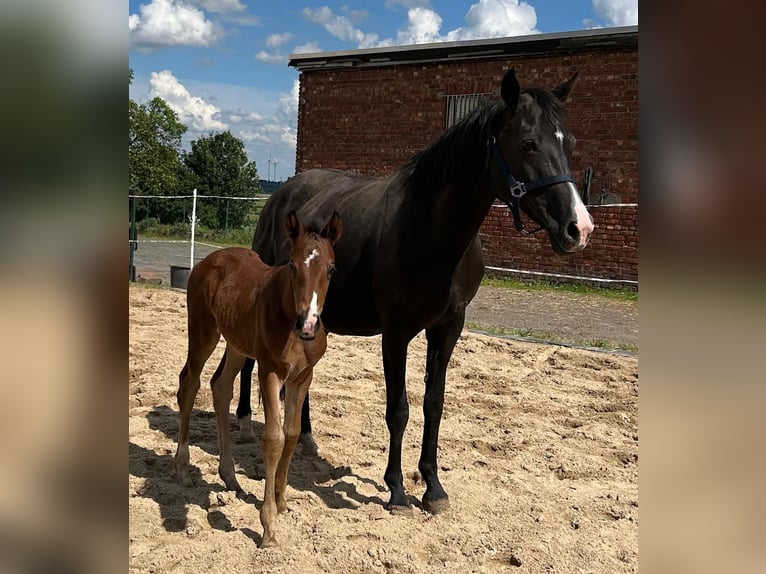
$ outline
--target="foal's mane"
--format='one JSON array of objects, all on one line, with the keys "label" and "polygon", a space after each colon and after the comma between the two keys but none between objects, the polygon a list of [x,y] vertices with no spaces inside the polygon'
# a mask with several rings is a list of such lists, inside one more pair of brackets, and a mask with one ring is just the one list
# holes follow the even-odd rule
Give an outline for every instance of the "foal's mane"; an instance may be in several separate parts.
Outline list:
[{"label": "foal's mane", "polygon": [[[398,169],[398,174],[404,181],[409,191],[420,194],[430,194],[438,192],[446,183],[452,181],[459,175],[467,171],[467,166],[485,165],[488,157],[486,145],[491,136],[497,135],[497,125],[507,106],[502,100],[484,104],[449,129],[437,140],[429,146],[413,155]],[[565,125],[562,112],[562,104],[550,91],[537,88],[529,88],[521,91],[531,96],[533,100],[542,110],[544,117],[553,124]]]}]

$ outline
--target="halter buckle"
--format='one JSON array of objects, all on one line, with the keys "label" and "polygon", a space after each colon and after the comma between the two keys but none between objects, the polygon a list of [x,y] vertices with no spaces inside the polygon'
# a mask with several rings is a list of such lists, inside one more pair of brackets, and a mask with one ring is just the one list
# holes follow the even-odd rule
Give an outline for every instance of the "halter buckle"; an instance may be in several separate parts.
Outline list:
[{"label": "halter buckle", "polygon": [[524,182],[516,181],[516,183],[509,186],[511,196],[519,200],[527,193],[526,187]]}]

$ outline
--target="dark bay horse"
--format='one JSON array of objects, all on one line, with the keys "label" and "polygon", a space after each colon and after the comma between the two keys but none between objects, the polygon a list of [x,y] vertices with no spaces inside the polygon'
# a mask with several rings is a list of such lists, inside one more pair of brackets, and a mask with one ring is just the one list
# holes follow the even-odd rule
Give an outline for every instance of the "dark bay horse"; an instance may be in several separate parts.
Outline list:
[{"label": "dark bay horse", "polygon": [[[401,466],[402,440],[409,414],[404,384],[408,344],[424,328],[427,339],[423,443],[418,466],[427,486],[423,499],[424,508],[435,513],[448,508],[448,497],[438,478],[436,457],[448,362],[464,325],[465,309],[479,288],[484,269],[478,230],[496,198],[508,203],[517,229],[523,231],[519,211],[523,211],[546,230],[553,250],[560,255],[583,250],[595,226],[581,199],[567,163],[575,142],[564,121],[562,106],[578,74],[553,90],[533,89],[521,90],[513,69],[504,75],[500,91],[502,101],[485,105],[444,133],[441,137],[385,178],[326,169],[307,170],[291,178],[274,193],[265,206],[255,232],[252,247],[270,264],[282,260],[290,249],[279,230],[285,214],[294,209],[307,221],[321,220],[336,209],[349,229],[335,247],[338,272],[330,287],[322,317],[327,330],[338,334],[367,336],[382,333],[382,352],[386,386],[386,420],[390,436],[387,468],[384,477],[391,493],[388,509],[409,507],[403,486]],[[245,432],[250,422],[250,364],[245,366],[237,415]],[[302,430],[310,434],[308,395],[303,407]]]},{"label": "dark bay horse", "polygon": [[[188,327],[188,357],[179,377],[178,403],[180,411],[180,426],[177,452],[174,461],[177,474],[183,484],[190,485],[188,440],[190,414],[199,388],[202,369],[222,335],[226,341],[226,350],[211,382],[216,417],[220,459],[219,474],[228,489],[242,491],[235,475],[231,451],[228,420],[234,380],[247,357],[258,360],[258,375],[265,416],[265,429],[262,440],[262,454],[265,466],[265,494],[259,517],[264,529],[261,547],[276,545],[274,530],[276,513],[286,511],[285,494],[289,466],[299,435],[302,403],[312,380],[313,368],[326,351],[326,334],[320,318],[331,276],[335,271],[333,243],[341,236],[342,226],[337,212],[333,213],[321,233],[306,232],[292,210],[283,220],[290,246],[288,264],[275,267],[267,266],[254,251],[246,248],[228,248],[213,252],[192,269],[187,287]],[[285,412],[284,429],[280,422],[279,392],[285,384]]]}]

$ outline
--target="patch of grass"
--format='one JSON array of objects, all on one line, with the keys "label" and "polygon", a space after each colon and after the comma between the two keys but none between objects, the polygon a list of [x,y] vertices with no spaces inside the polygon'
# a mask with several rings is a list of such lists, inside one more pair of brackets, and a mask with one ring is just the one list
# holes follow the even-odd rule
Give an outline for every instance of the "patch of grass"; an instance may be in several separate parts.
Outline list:
[{"label": "patch of grass", "polygon": [[[250,248],[255,225],[241,228],[233,228],[226,230],[209,228],[199,224],[195,229],[195,241],[214,244],[222,247],[237,246]],[[139,242],[143,239],[169,239],[190,241],[191,225],[186,223],[174,224],[162,224],[150,219],[137,223]]]},{"label": "patch of grass", "polygon": [[511,278],[499,278],[485,277],[482,281],[482,285],[487,286],[530,291],[554,291],[583,294],[600,296],[612,299],[634,302],[638,301],[638,290],[603,287],[596,287],[579,284],[557,283],[539,280],[529,281]]},{"label": "patch of grass", "polygon": [[632,353],[638,353],[638,346],[634,344],[624,343],[616,343],[600,339],[579,339],[564,337],[554,333],[526,328],[515,328],[511,329],[503,327],[489,326],[473,322],[466,321],[465,328],[467,329],[500,336],[521,338],[539,340],[554,344],[561,344],[609,350],[617,350]]}]

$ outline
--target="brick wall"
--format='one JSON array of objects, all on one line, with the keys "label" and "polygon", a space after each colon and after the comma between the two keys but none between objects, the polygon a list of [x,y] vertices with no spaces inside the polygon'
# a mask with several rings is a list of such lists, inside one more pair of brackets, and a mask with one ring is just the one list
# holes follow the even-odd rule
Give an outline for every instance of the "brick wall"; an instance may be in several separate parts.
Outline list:
[{"label": "brick wall", "polygon": [[[301,74],[296,172],[316,167],[330,167],[377,175],[390,173],[414,153],[437,139],[445,130],[446,94],[498,93],[502,75],[513,66],[522,86],[554,87],[579,70],[579,76],[566,105],[568,124],[577,141],[570,168],[579,180],[588,165],[594,168],[591,203],[638,203],[638,50],[621,48],[554,56],[527,55],[498,60],[487,60],[305,71]],[[597,227],[590,245],[584,252],[570,257],[555,256],[542,232],[535,236],[520,236],[512,227],[506,207],[497,206],[492,209],[480,231],[487,266],[631,281],[637,281],[638,207],[595,207],[591,209]]]}]

